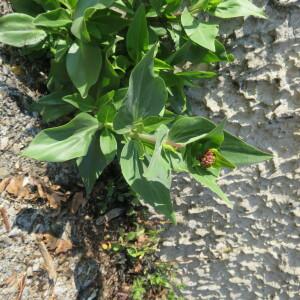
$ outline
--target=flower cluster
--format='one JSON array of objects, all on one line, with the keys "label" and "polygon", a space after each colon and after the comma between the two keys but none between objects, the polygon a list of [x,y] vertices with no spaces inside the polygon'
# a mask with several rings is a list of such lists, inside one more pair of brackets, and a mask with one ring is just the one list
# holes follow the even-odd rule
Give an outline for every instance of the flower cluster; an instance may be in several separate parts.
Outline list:
[{"label": "flower cluster", "polygon": [[200,157],[199,160],[202,167],[207,168],[211,167],[215,162],[216,161],[216,157],[214,153],[211,149],[210,149],[206,151],[203,156]]}]

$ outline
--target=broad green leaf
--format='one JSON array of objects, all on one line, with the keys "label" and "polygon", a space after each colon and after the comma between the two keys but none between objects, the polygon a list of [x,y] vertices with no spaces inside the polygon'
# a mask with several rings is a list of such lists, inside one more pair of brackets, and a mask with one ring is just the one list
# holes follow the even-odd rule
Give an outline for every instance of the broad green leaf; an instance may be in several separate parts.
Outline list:
[{"label": "broad green leaf", "polygon": [[213,166],[213,168],[218,168],[216,169],[224,168],[228,168],[233,169],[237,166],[235,165],[224,157],[217,149],[214,149],[212,150],[215,156],[216,160]]},{"label": "broad green leaf", "polygon": [[35,16],[38,14],[43,12],[43,8],[32,0],[10,0],[10,2],[14,12],[21,13],[33,16]]},{"label": "broad green leaf", "polygon": [[76,160],[76,163],[78,167],[80,175],[85,186],[87,194],[90,194],[95,183],[105,168],[109,165],[111,161],[110,157],[108,157],[101,152],[99,137],[99,133],[96,133],[93,138],[89,146],[88,151],[85,156],[81,157]]},{"label": "broad green leaf", "polygon": [[100,107],[98,112],[97,113],[97,118],[100,122],[105,124],[106,123],[112,123],[116,114],[116,109],[113,104],[114,103],[108,103],[104,105],[103,105]]},{"label": "broad green leaf", "polygon": [[103,66],[100,75],[99,79],[99,83],[97,85],[98,93],[103,95],[104,94],[112,90],[118,89],[120,84],[120,78],[119,76],[112,66],[108,58],[108,51],[106,51],[103,61]]},{"label": "broad green leaf", "polygon": [[248,144],[242,140],[236,137],[225,131],[225,138],[222,144],[220,149],[220,153],[228,160],[234,164],[238,166],[239,165],[258,163],[272,158],[272,154],[260,150],[255,147]]},{"label": "broad green leaf", "polygon": [[265,14],[263,9],[256,6],[251,2],[247,0],[225,0],[216,6],[215,10],[211,11],[212,14],[220,18],[224,18],[245,17],[250,16],[250,15],[262,18],[266,18]]},{"label": "broad green leaf", "polygon": [[34,18],[31,17],[31,16],[19,13],[13,13],[0,17],[0,42],[6,44],[17,47],[31,46],[36,45],[45,39],[47,35],[46,32],[36,27],[33,23]]},{"label": "broad green leaf", "polygon": [[163,144],[167,138],[169,129],[165,125],[161,125],[157,130],[155,134],[156,141],[155,148],[148,167],[145,171],[144,176],[147,180],[152,181],[159,182],[163,184],[169,190],[171,186],[171,173],[170,166],[167,161],[163,158],[162,154],[163,150]]},{"label": "broad green leaf", "polygon": [[90,17],[98,10],[104,9],[112,5],[114,1],[115,0],[78,0],[75,11],[73,17],[73,22],[71,30],[75,37],[82,40],[89,41],[90,37],[87,29],[86,20]]},{"label": "broad green leaf", "polygon": [[102,64],[102,60],[101,49],[97,46],[86,44],[82,42],[73,43],[67,55],[66,64],[68,73],[73,83],[83,98],[87,97],[90,87],[96,83],[99,76]]},{"label": "broad green leaf", "polygon": [[69,90],[73,91],[74,87],[68,75],[66,67],[66,54],[68,50],[68,45],[62,45],[56,49],[59,50],[55,53],[54,57],[55,58],[51,60],[50,66],[50,70],[48,78],[47,86],[48,90],[53,91]]},{"label": "broad green leaf", "polygon": [[83,112],[91,112],[96,109],[95,103],[94,99],[90,96],[88,96],[84,99],[77,93],[71,95],[67,95],[63,97],[63,101],[64,101],[70,104],[76,108]]},{"label": "broad green leaf", "polygon": [[102,153],[108,158],[106,159],[112,161],[114,158],[117,152],[117,142],[113,133],[109,130],[108,129],[104,129],[101,133],[100,138],[100,146]]},{"label": "broad green leaf", "polygon": [[192,43],[192,41],[188,41],[181,46],[178,50],[167,58],[167,62],[173,64],[177,64],[184,63],[187,61],[194,63],[192,64],[205,63],[215,63],[223,61],[231,62],[235,59],[232,54],[228,54],[223,44],[215,39],[215,52],[203,48],[196,44]]},{"label": "broad green leaf", "polygon": [[68,93],[66,91],[63,91],[59,92],[54,92],[41,98],[36,102],[31,105],[31,107],[34,111],[38,111],[41,115],[44,121],[46,122],[50,122],[55,120],[74,111],[74,107],[71,105],[63,101],[63,97]]},{"label": "broad green leaf", "polygon": [[224,139],[222,143],[222,136],[224,121],[217,126],[212,122],[205,118],[201,117],[181,117],[172,125],[169,134],[169,139],[174,142],[178,143],[187,144],[197,141],[202,141],[206,143],[209,141],[206,148],[219,148],[220,153],[224,156],[225,159],[236,165],[248,164],[261,162],[272,158],[271,154],[262,151],[246,143],[240,139],[232,135],[226,131],[224,131]]},{"label": "broad green leaf", "polygon": [[184,29],[187,35],[192,41],[201,46],[214,52],[215,52],[215,39],[218,34],[218,25],[214,24],[208,24],[199,22],[197,19],[192,16],[186,8],[185,9],[181,16],[181,22]]},{"label": "broad green leaf", "polygon": [[160,114],[164,108],[167,97],[167,93],[164,81],[159,77],[155,76],[153,69],[153,59],[156,46],[153,46],[143,58],[135,67],[130,75],[128,91],[122,106],[116,116],[114,123],[114,128],[120,132],[129,130],[125,127],[130,127],[137,121],[149,116],[155,116]]},{"label": "broad green leaf", "polygon": [[198,168],[197,171],[194,170],[190,172],[193,178],[194,178],[205,187],[209,188],[209,189],[220,197],[225,203],[228,207],[233,207],[232,203],[218,185],[216,181],[216,177],[205,170],[200,168]]},{"label": "broad green leaf", "polygon": [[180,173],[185,172],[189,172],[187,164],[183,157],[182,153],[175,151],[165,151],[164,155],[165,159],[169,162],[171,169],[175,172]]},{"label": "broad green leaf", "polygon": [[146,52],[149,44],[149,37],[146,17],[145,14],[145,9],[142,3],[136,12],[134,17],[129,27],[126,38],[126,44],[128,53],[131,58],[136,62],[140,60],[144,52]]},{"label": "broad green leaf", "polygon": [[112,5],[114,1],[115,0],[78,0],[74,14],[74,19],[83,16],[87,8],[88,9],[104,9]]},{"label": "broad green leaf", "polygon": [[38,26],[51,27],[51,28],[56,27],[61,27],[66,25],[72,23],[71,19],[69,15],[66,10],[62,8],[58,8],[58,9],[50,11],[40,14],[34,19],[33,23]]},{"label": "broad green leaf", "polygon": [[212,122],[202,117],[180,117],[171,127],[169,134],[169,139],[176,143],[187,144],[206,138],[211,131],[214,130],[215,126]]},{"label": "broad green leaf", "polygon": [[52,10],[54,10],[60,7],[59,1],[57,0],[34,0],[36,3],[43,7],[45,11]]},{"label": "broad green leaf", "polygon": [[160,125],[165,124],[167,124],[175,120],[173,119],[175,118],[171,117],[152,116],[148,117],[146,117],[143,121],[143,130],[146,132],[150,133],[156,131]]},{"label": "broad green leaf", "polygon": [[60,162],[70,160],[74,158],[85,156],[88,151],[89,146],[96,131],[99,129],[100,125],[96,118],[93,117],[86,113],[80,113],[68,123],[61,126],[43,130],[36,136],[28,147],[22,153],[22,155],[39,160],[53,162]]},{"label": "broad green leaf", "polygon": [[226,119],[224,119],[221,123],[216,126],[215,127],[215,128],[208,133],[204,139],[208,142],[206,142],[208,148],[219,148],[222,144],[224,140],[224,128],[226,121]]},{"label": "broad green leaf", "polygon": [[144,201],[152,206],[158,212],[164,214],[168,218],[174,223],[176,223],[175,216],[173,210],[172,203],[170,197],[170,192],[168,188],[163,184],[159,181],[152,181],[146,179],[143,175],[144,171],[147,167],[145,160],[141,160],[139,155],[138,146],[136,141],[130,140],[132,141],[127,142],[123,148],[120,159],[120,163],[122,171],[124,177],[127,182],[135,192],[141,196]]},{"label": "broad green leaf", "polygon": [[123,29],[129,24],[128,20],[122,17],[122,15],[118,13],[111,10],[98,10],[88,19],[87,24],[88,31],[89,31],[91,35],[93,35],[93,31],[98,33],[95,37],[99,36],[99,35],[103,37],[108,38],[109,35],[115,35]]}]

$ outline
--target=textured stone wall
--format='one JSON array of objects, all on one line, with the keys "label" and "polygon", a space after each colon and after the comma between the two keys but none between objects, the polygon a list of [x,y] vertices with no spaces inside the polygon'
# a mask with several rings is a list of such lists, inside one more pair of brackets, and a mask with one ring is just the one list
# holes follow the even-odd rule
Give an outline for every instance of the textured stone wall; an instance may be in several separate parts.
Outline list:
[{"label": "textured stone wall", "polygon": [[299,161],[300,145],[300,1],[289,0],[255,1],[257,5],[265,6],[269,20],[250,18],[244,20],[224,21],[223,26],[228,44],[236,58],[235,63],[219,66],[220,76],[216,79],[199,83],[199,88],[191,90],[189,94],[194,113],[211,117],[217,122],[224,117],[228,118],[227,129],[259,147],[274,152],[274,160],[249,167],[244,167],[232,172],[224,173],[219,182],[234,203],[234,208],[230,210],[212,194],[185,175],[175,177],[173,192],[178,214],[178,226],[171,226],[166,232],[161,254],[165,258],[178,261],[184,282],[188,285],[185,294],[187,299],[300,299],[300,165]]}]

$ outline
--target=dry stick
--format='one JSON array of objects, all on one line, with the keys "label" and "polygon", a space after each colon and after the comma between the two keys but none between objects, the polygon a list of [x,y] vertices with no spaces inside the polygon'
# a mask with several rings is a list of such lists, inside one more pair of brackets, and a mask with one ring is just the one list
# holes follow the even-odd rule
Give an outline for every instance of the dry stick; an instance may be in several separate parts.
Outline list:
[{"label": "dry stick", "polygon": [[23,292],[25,287],[26,273],[25,273],[19,281],[18,284],[18,294],[16,298],[16,300],[21,300],[22,298]]},{"label": "dry stick", "polygon": [[52,258],[45,245],[43,241],[38,241],[37,240],[38,246],[44,260],[46,270],[47,270],[49,277],[49,278],[53,283],[54,286],[57,276],[57,274],[53,259]]},{"label": "dry stick", "polygon": [[1,207],[0,210],[1,218],[2,216],[4,226],[6,230],[6,232],[10,232],[11,228],[11,227],[8,217],[7,210],[3,207]]}]

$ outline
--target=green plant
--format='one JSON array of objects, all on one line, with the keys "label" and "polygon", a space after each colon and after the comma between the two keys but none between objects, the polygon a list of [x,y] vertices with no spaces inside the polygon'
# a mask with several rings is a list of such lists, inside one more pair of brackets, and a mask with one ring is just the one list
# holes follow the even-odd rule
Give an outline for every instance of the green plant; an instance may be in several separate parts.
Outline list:
[{"label": "green plant", "polygon": [[257,163],[270,158],[270,154],[256,149],[224,130],[225,120],[217,125],[201,116],[189,116],[185,88],[193,85],[195,80],[214,77],[216,73],[212,71],[193,71],[187,68],[187,62],[194,64],[202,63],[208,65],[220,62],[230,62],[234,58],[217,38],[219,30],[218,18],[231,18],[251,15],[264,18],[264,12],[247,0],[201,0],[188,2],[176,0],[11,0],[12,6],[16,12],[0,18],[0,42],[17,47],[23,47],[27,54],[38,51],[51,52],[51,64],[47,86],[50,93],[33,105],[33,109],[38,110],[46,122],[51,122],[65,115],[74,116],[67,124],[41,131],[22,155],[43,161],[60,162],[75,159],[88,195],[105,167],[117,156],[126,181],[141,198],[174,222],[175,218],[170,197],[171,172],[189,172],[195,179],[221,197],[228,204],[232,204],[216,183],[221,168],[232,168],[244,164]]},{"label": "green plant", "polygon": [[[133,281],[131,292],[132,299],[139,300],[143,298],[150,299],[180,300],[184,300],[183,296],[179,296],[184,289],[185,288],[183,284],[178,282],[178,274],[177,274],[174,266],[168,262],[160,262],[151,270],[145,270],[144,274],[136,277]],[[150,296],[153,295],[153,297]]]}]

